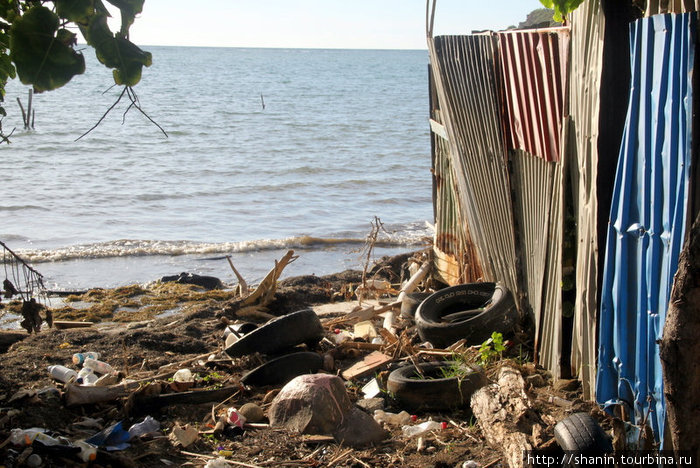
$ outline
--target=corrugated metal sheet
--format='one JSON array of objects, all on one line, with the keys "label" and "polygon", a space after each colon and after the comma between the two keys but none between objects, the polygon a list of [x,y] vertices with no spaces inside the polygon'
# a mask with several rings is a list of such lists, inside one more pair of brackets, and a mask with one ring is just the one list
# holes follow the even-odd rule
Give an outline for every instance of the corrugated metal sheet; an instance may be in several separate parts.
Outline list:
[{"label": "corrugated metal sheet", "polygon": [[538,362],[553,373],[556,379],[559,375],[561,341],[560,299],[556,302],[560,298],[562,229],[557,227],[561,224],[562,171],[560,163],[550,162],[522,151],[514,151],[511,157],[514,212],[518,226],[518,254],[523,272],[527,301],[533,313],[536,327],[535,334],[535,345]]},{"label": "corrugated metal sheet", "polygon": [[568,150],[577,233],[576,252],[576,298],[574,312],[574,327],[572,335],[571,365],[573,374],[581,380],[584,399],[592,399],[594,395],[596,362],[598,258],[598,202],[596,182],[598,178],[598,137],[601,75],[602,71],[605,20],[599,0],[588,0],[570,15],[571,28],[569,74],[570,91],[569,96],[570,125]]},{"label": "corrugated metal sheet", "polygon": [[483,281],[501,281],[518,296],[519,290],[518,286],[512,211],[501,116],[499,94],[500,84],[496,66],[497,46],[495,39],[488,35],[475,36],[444,36],[428,39],[431,65],[439,104],[446,132],[450,158],[454,177],[454,192],[458,198],[460,208],[474,242],[483,274]]},{"label": "corrugated metal sheet", "polygon": [[498,32],[501,69],[503,76],[507,144],[509,148],[520,149],[549,161],[559,161],[561,154],[561,139],[562,123],[565,113],[566,70],[568,46],[568,28],[560,28],[541,32],[537,30],[530,31]]},{"label": "corrugated metal sheet", "polygon": [[657,438],[663,438],[665,409],[658,341],[661,337],[672,283],[686,229],[691,153],[692,83],[696,21],[696,14],[656,16],[639,20],[631,25],[632,86],[627,119],[616,177],[608,236],[600,318],[600,339],[597,398],[601,404],[625,404],[638,423],[648,418]]}]

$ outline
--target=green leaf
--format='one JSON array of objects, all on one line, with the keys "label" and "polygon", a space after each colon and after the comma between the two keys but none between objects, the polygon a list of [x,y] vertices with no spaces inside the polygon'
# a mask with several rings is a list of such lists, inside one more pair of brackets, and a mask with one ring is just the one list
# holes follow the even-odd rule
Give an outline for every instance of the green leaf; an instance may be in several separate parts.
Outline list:
[{"label": "green leaf", "polygon": [[54,4],[56,8],[56,12],[59,16],[77,24],[87,24],[91,16],[94,15],[95,8],[92,0],[54,0]]},{"label": "green leaf", "polygon": [[17,73],[22,83],[34,85],[34,90],[38,92],[55,89],[64,85],[75,75],[84,73],[85,69],[84,57],[69,46],[58,40],[56,36],[59,24],[59,17],[47,8],[40,6],[34,6],[21,17],[16,19],[10,30],[10,56],[16,67]]},{"label": "green leaf", "polygon": [[151,66],[152,58],[150,53],[144,51],[124,37],[114,35],[109,29],[105,16],[99,15],[92,18],[88,27],[82,31],[88,43],[94,47],[99,61],[109,68],[114,68],[113,75],[115,83],[119,85],[133,86],[140,81],[143,66]]},{"label": "green leaf", "polygon": [[583,0],[540,0],[540,3],[547,8],[554,9],[553,19],[558,22],[563,22],[567,14],[573,11],[580,6]]}]

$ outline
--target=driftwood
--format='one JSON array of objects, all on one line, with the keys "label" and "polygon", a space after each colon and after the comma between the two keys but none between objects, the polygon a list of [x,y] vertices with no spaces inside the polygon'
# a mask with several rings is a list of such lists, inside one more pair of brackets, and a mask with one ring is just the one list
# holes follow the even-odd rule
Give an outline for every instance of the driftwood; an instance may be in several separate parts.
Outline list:
[{"label": "driftwood", "polygon": [[279,261],[275,261],[275,265],[258,286],[251,294],[242,299],[237,299],[233,302],[228,304],[223,313],[239,317],[252,318],[266,320],[270,320],[277,317],[267,312],[267,305],[273,300],[277,287],[278,280],[286,266],[297,259],[293,250],[289,250]]},{"label": "driftwood", "polygon": [[101,403],[113,401],[129,394],[129,387],[125,385],[112,386],[106,387],[82,386],[70,384],[66,386],[65,393],[65,403],[67,407],[74,406]]},{"label": "driftwood", "polygon": [[538,416],[532,409],[532,403],[525,391],[525,383],[520,372],[512,368],[504,367],[500,369],[497,384],[486,386],[475,392],[471,399],[471,407],[488,444],[502,451],[504,464],[512,468],[520,468],[524,466],[523,452],[532,450],[531,436],[540,434],[543,430]]}]

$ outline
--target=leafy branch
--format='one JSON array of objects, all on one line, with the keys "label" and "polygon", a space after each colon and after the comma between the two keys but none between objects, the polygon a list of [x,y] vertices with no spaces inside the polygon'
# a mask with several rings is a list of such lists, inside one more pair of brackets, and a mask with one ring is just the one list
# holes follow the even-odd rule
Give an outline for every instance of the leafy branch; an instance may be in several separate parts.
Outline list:
[{"label": "leafy branch", "polygon": [[579,7],[583,0],[540,0],[540,3],[547,8],[554,10],[553,20],[559,22],[563,22],[567,15],[574,10]]},{"label": "leafy branch", "polygon": [[[18,76],[22,83],[33,87],[34,93],[56,89],[65,85],[76,75],[85,73],[85,60],[81,52],[75,49],[78,35],[68,29],[77,27],[88,45],[93,48],[100,63],[112,70],[115,84],[123,86],[134,107],[152,121],[139,106],[132,87],[140,81],[143,67],[151,66],[152,57],[150,53],[142,50],[129,40],[129,30],[137,15],[142,11],[144,0],[105,0],[121,12],[121,27],[114,33],[109,27],[107,20],[110,14],[102,0],[6,0],[0,2],[0,104],[4,99],[6,82]],[[7,137],[0,130],[0,141],[7,141]],[[6,110],[0,105],[0,115],[5,116]]]}]

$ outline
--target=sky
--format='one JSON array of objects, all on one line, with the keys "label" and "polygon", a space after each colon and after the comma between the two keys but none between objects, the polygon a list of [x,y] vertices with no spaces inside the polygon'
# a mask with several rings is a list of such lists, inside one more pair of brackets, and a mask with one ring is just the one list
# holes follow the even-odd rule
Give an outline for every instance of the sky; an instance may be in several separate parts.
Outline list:
[{"label": "sky", "polygon": [[[425,22],[426,0],[208,0],[204,3],[190,0],[146,0],[143,11],[131,28],[130,40],[141,46],[162,45],[239,47],[332,48],[408,49],[426,49]],[[523,21],[529,12],[542,6],[538,0],[437,0],[434,34],[466,34],[474,30],[492,29],[499,30]]]}]

